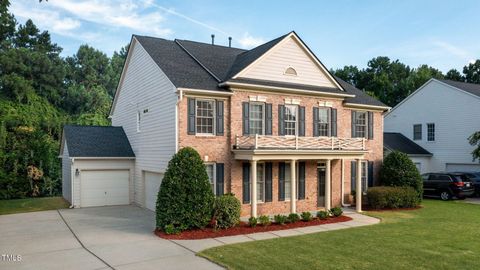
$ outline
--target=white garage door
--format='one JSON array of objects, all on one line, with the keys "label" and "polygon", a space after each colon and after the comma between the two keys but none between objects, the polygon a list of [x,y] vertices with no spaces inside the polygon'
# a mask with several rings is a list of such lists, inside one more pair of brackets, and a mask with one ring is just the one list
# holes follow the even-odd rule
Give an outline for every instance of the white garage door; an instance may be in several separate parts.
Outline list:
[{"label": "white garage door", "polygon": [[129,170],[97,170],[95,171],[81,171],[81,193],[80,195],[81,199],[81,207],[114,205],[122,205],[129,204]]},{"label": "white garage door", "polygon": [[480,171],[480,164],[459,164],[447,163],[446,166],[446,171],[451,172],[456,172],[454,171],[463,172]]},{"label": "white garage door", "polygon": [[161,181],[163,178],[163,174],[158,173],[146,172],[145,172],[144,176],[145,186],[144,184],[145,190],[145,207],[153,211],[157,210],[156,209],[156,204],[159,188],[160,190]]}]

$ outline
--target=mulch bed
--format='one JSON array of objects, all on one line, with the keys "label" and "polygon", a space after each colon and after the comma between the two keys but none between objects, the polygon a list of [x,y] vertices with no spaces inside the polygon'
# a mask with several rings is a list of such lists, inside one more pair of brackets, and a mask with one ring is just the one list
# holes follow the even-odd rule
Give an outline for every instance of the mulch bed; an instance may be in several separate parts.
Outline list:
[{"label": "mulch bed", "polygon": [[262,232],[265,232],[281,230],[303,227],[319,225],[335,223],[344,222],[352,220],[352,218],[343,215],[339,217],[331,217],[325,220],[314,219],[314,220],[306,222],[300,221],[294,223],[290,223],[282,225],[273,223],[268,226],[257,225],[256,227],[250,227],[248,223],[242,222],[237,226],[232,228],[226,229],[216,230],[212,228],[199,229],[193,230],[185,231],[179,234],[166,234],[162,231],[156,230],[155,233],[158,236],[162,238],[174,240],[189,240],[210,238],[239,235]]}]

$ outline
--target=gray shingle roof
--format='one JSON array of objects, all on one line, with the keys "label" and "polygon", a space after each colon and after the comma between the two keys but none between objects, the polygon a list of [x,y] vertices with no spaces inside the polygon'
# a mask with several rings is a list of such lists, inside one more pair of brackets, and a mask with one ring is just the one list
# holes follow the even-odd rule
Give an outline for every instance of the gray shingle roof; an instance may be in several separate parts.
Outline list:
[{"label": "gray shingle roof", "polygon": [[[244,83],[259,83],[303,89],[314,90],[334,93],[346,93],[339,89],[320,87],[311,85],[293,84],[284,85],[285,83],[262,80],[238,79],[232,80],[231,78],[243,69],[252,63],[290,34],[289,33],[250,50],[246,50],[185,40],[167,40],[159,38],[135,35],[135,37],[155,62],[169,78],[176,87],[211,90],[225,91],[229,91],[227,88],[219,87],[219,83],[229,81],[243,80]],[[337,78],[335,78],[348,94],[354,94],[356,97],[346,99],[345,102],[367,105],[386,106],[386,105],[344,81]]]},{"label": "gray shingle roof", "polygon": [[409,155],[417,155],[432,156],[432,154],[402,134],[400,133],[384,132],[384,147],[390,150],[395,151],[399,151],[405,153]]},{"label": "gray shingle roof", "polygon": [[66,141],[70,157],[136,157],[131,147],[127,137],[122,127],[100,126],[86,126],[66,125],[64,128],[64,140]]},{"label": "gray shingle roof", "polygon": [[439,81],[440,81],[449,85],[460,89],[475,95],[480,97],[480,84],[468,83],[455,81],[449,80],[444,80],[440,79]]}]

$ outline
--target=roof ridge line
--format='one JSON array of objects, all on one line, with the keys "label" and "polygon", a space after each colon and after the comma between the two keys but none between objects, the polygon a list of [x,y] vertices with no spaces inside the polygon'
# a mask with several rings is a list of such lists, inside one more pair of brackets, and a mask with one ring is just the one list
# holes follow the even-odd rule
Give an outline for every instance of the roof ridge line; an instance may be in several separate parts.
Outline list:
[{"label": "roof ridge line", "polygon": [[189,56],[203,68],[213,77],[218,81],[216,82],[221,82],[221,80],[211,71],[204,65],[191,53],[182,45],[178,39],[175,39],[174,42],[182,48]]}]

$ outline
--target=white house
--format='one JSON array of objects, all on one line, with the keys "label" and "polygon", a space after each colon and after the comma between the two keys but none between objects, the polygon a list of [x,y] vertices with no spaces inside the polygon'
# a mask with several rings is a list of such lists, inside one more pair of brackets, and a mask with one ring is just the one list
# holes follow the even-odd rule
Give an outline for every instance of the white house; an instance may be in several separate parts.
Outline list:
[{"label": "white house", "polygon": [[384,128],[385,132],[400,133],[431,153],[432,157],[413,158],[415,163],[420,163],[421,172],[448,171],[480,171],[480,163],[473,161],[471,153],[475,148],[468,143],[468,137],[480,129],[480,85],[446,80],[431,79],[386,114]]}]

